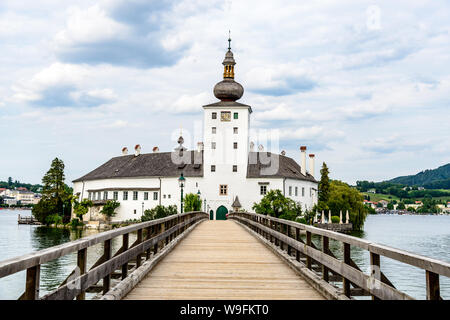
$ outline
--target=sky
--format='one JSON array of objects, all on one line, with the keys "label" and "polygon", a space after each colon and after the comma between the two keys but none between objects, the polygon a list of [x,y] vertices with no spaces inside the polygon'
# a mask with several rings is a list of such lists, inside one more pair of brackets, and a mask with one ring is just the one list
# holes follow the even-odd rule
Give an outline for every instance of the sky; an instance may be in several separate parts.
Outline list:
[{"label": "sky", "polygon": [[437,167],[450,162],[450,4],[446,1],[361,1],[330,0],[312,1],[264,1],[192,0],[184,1],[114,0],[86,1],[42,0],[38,1],[2,0],[0,6],[0,181],[10,177],[23,182],[39,183],[55,157],[64,160],[67,183],[80,177],[115,156],[120,156],[122,147],[132,150],[137,143],[145,154],[157,145],[161,151],[172,151],[181,129],[188,148],[196,148],[194,131],[202,122],[203,105],[217,101],[212,92],[214,85],[221,80],[229,30],[235,59],[235,80],[242,84],[245,91],[239,102],[252,105],[251,126],[254,130],[276,130],[280,139],[278,148],[300,163],[300,146],[305,144],[316,157],[316,176],[322,163],[327,162],[331,177],[353,184],[358,180],[380,181]]}]

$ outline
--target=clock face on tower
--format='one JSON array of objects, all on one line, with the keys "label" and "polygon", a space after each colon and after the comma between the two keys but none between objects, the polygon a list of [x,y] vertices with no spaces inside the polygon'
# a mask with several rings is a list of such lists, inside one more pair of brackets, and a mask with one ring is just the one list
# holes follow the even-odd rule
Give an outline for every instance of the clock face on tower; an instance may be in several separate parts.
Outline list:
[{"label": "clock face on tower", "polygon": [[229,111],[222,111],[221,114],[221,121],[231,121],[231,112]]}]

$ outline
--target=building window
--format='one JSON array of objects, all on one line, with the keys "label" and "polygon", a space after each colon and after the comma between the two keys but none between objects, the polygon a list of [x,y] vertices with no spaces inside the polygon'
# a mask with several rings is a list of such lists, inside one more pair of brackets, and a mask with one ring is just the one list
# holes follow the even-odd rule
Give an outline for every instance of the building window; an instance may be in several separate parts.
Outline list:
[{"label": "building window", "polygon": [[133,191],[133,200],[138,200],[138,192],[137,191]]},{"label": "building window", "polygon": [[298,196],[298,187],[295,187],[295,196]]},{"label": "building window", "polygon": [[134,214],[138,213],[137,212],[136,208],[135,210],[134,208]]},{"label": "building window", "polygon": [[163,196],[164,200],[166,197],[165,193]]},{"label": "building window", "polygon": [[114,200],[118,200],[118,192],[116,191],[114,192],[113,193],[113,198]]},{"label": "building window", "polygon": [[106,191],[104,191],[104,197],[103,195],[104,199],[104,200],[108,200],[108,192]]},{"label": "building window", "polygon": [[101,200],[101,192],[98,192],[97,195],[97,199],[100,200]]},{"label": "building window", "polygon": [[212,142],[211,145],[211,149],[216,149],[216,142]]},{"label": "building window", "polygon": [[215,172],[216,170],[216,166],[215,165],[211,165],[211,172]]},{"label": "building window", "polygon": [[216,127],[212,127],[212,134],[216,134]]},{"label": "building window", "polygon": [[312,197],[312,188],[310,188],[310,197]]},{"label": "building window", "polygon": [[91,196],[91,192],[88,192],[88,199],[91,200],[92,194]]},{"label": "building window", "polygon": [[169,200],[171,197],[171,195],[169,193],[168,196]]},{"label": "building window", "polygon": [[158,200],[158,192],[153,192],[153,200]]},{"label": "building window", "polygon": [[123,191],[123,200],[128,200],[128,191]]},{"label": "building window", "polygon": [[238,127],[234,127],[233,129],[233,133],[236,134],[238,134]]},{"label": "building window", "polygon": [[227,185],[220,185],[219,191],[219,195],[227,195]]},{"label": "building window", "polygon": [[233,165],[233,170],[232,168],[233,172],[237,172],[237,165]]},{"label": "building window", "polygon": [[261,185],[260,188],[260,194],[262,195],[266,195],[267,191],[267,186],[265,185]]},{"label": "building window", "polygon": [[212,114],[212,119],[217,119],[217,114],[218,113],[214,112]]},{"label": "building window", "polygon": [[238,119],[238,114],[236,111],[234,114],[234,119]]},{"label": "building window", "polygon": [[148,200],[148,192],[144,192],[144,200]]},{"label": "building window", "polygon": [[306,188],[302,187],[302,197],[306,196],[305,195],[305,189]]},{"label": "building window", "polygon": [[238,145],[238,143],[236,142],[233,143],[233,148],[236,149],[237,149]]},{"label": "building window", "polygon": [[289,186],[289,196],[292,196],[292,186]]}]

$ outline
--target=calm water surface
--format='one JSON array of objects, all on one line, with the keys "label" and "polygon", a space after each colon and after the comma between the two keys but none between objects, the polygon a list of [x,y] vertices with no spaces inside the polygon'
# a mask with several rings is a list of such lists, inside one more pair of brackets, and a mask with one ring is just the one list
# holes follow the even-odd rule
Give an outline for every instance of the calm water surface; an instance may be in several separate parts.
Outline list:
[{"label": "calm water surface", "polygon": [[[354,235],[371,241],[387,245],[430,257],[450,262],[450,216],[372,215],[366,220],[364,233]],[[55,229],[39,226],[17,225],[17,214],[30,215],[30,211],[8,210],[0,210],[0,261],[32,252],[77,239],[98,232],[94,230],[74,230]],[[425,285],[425,274],[423,270],[381,257],[381,269],[397,288],[418,299],[426,298]],[[76,265],[76,252],[45,264],[41,266],[41,296],[57,288],[60,283],[69,275]],[[0,279],[0,299],[16,299],[23,293],[25,285],[25,271]],[[369,271],[369,256],[367,252],[352,247],[352,258],[360,266],[363,271]],[[100,244],[88,249],[88,269],[102,254],[102,245]],[[445,299],[450,299],[450,279],[440,276],[441,288],[441,296]],[[340,243],[330,242],[330,246],[337,256],[340,256]],[[117,250],[121,246],[120,239],[114,239],[113,244],[113,250]],[[89,293],[86,298],[93,297]]]}]

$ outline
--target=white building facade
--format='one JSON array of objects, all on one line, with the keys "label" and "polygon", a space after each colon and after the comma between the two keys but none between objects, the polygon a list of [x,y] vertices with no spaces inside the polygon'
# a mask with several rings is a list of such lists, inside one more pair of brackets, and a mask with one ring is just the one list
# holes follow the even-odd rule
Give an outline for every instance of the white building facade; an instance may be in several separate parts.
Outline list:
[{"label": "white building facade", "polygon": [[122,156],[115,157],[93,171],[74,181],[74,193],[80,199],[91,199],[95,206],[84,216],[84,220],[101,220],[105,218],[100,214],[101,206],[108,200],[116,200],[121,203],[112,221],[121,221],[140,218],[145,210],[160,205],[176,205],[180,211],[181,205],[181,192],[178,181],[182,173],[185,179],[184,194],[190,193],[199,194],[203,202],[202,209],[210,214],[210,219],[224,219],[227,212],[237,205],[242,210],[252,211],[253,204],[259,201],[270,190],[279,189],[286,196],[301,204],[305,210],[310,210],[318,201],[318,184],[314,177],[314,155],[309,155],[309,170],[306,170],[306,147],[302,146],[299,153],[301,164],[281,153],[264,152],[262,145],[254,152],[254,143],[250,141],[250,121],[252,110],[250,106],[236,102],[243,94],[244,88],[234,80],[234,72],[235,60],[229,47],[224,60],[224,79],[214,87],[214,94],[220,101],[203,107],[203,141],[198,143],[197,150],[188,151],[183,145],[183,138],[178,139],[179,147],[171,152],[161,152],[155,147],[153,153],[141,154],[141,147],[137,144],[134,154],[129,155],[124,147]]}]

